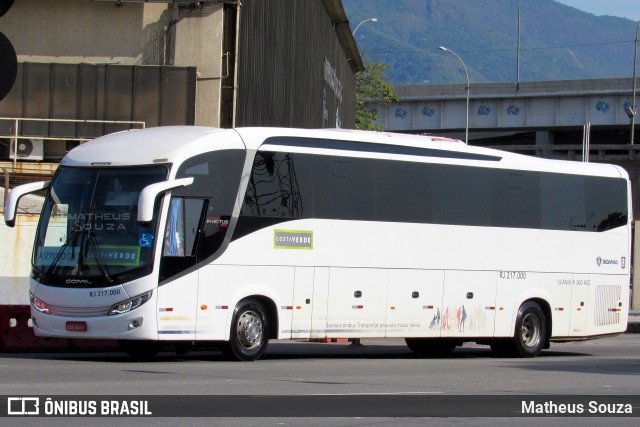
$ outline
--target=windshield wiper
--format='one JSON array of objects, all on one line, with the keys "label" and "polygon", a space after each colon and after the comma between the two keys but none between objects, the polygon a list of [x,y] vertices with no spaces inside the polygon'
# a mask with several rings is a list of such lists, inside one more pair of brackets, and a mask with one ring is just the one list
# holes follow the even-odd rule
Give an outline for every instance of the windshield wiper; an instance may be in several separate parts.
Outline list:
[{"label": "windshield wiper", "polygon": [[91,224],[90,222],[86,238],[86,243],[89,247],[93,253],[96,264],[102,273],[109,283],[113,283],[113,279],[110,278],[108,269],[106,265],[103,260],[102,256],[96,243],[96,239],[95,234],[91,232]]},{"label": "windshield wiper", "polygon": [[[42,281],[46,283],[50,275],[58,265],[58,263],[73,239],[73,244],[70,248],[75,248],[77,244],[77,238],[80,233],[81,232],[74,227],[66,240],[60,248],[54,259],[46,271]],[[76,264],[78,261],[76,259]],[[73,250],[72,253],[73,256]]]}]

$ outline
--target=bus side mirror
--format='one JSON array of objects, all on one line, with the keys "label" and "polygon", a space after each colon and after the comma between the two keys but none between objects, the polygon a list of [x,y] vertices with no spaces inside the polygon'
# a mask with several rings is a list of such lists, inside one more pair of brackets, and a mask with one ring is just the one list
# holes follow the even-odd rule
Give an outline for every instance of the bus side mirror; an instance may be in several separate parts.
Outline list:
[{"label": "bus side mirror", "polygon": [[137,222],[143,225],[152,221],[153,217],[153,209],[157,196],[166,191],[179,187],[187,186],[192,184],[195,179],[192,177],[160,182],[152,184],[144,188],[139,196]]},{"label": "bus side mirror", "polygon": [[4,212],[4,219],[7,226],[14,227],[15,223],[16,213],[19,200],[25,195],[48,188],[50,186],[51,180],[43,181],[25,184],[16,187],[10,190],[5,203]]}]

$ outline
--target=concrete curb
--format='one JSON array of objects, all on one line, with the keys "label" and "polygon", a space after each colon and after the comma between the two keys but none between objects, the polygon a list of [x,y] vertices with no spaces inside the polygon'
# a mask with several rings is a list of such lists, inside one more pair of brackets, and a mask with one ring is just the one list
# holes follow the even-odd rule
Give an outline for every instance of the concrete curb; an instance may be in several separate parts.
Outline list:
[{"label": "concrete curb", "polygon": [[640,310],[630,310],[628,320],[628,327],[626,332],[629,333],[640,333]]}]

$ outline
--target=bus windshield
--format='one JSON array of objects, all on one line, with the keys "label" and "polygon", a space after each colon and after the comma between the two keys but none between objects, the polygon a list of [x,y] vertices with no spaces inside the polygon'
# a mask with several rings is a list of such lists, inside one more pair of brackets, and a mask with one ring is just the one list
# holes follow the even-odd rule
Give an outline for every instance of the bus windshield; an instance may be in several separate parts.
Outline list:
[{"label": "bus windshield", "polygon": [[155,220],[150,224],[141,225],[137,222],[138,200],[141,190],[150,184],[165,180],[167,175],[167,167],[160,165],[146,167],[124,168],[81,168],[61,167],[54,178],[42,211],[33,258],[34,274],[41,283],[62,286],[68,285],[105,286],[148,274],[152,258],[152,250],[156,226]]}]

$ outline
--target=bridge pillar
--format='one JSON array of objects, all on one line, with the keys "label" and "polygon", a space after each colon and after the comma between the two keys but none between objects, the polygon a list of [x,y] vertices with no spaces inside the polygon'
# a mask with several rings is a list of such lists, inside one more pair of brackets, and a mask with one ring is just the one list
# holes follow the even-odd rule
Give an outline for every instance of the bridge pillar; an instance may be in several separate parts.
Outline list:
[{"label": "bridge pillar", "polygon": [[546,131],[537,131],[536,134],[536,145],[546,146],[551,145],[554,143],[554,135],[552,131],[548,131],[544,130]]},{"label": "bridge pillar", "polygon": [[554,135],[552,131],[536,131],[535,136],[535,140],[537,151],[537,156],[545,158],[549,158],[552,157],[550,151],[554,143]]}]

